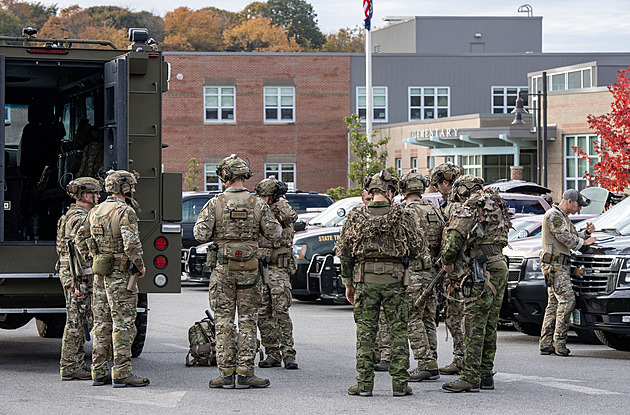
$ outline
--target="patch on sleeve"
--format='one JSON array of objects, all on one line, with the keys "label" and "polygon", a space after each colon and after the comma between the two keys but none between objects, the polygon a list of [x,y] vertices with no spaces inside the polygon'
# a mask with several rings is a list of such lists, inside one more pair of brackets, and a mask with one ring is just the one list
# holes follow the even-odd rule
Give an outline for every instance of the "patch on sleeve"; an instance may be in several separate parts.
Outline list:
[{"label": "patch on sleeve", "polygon": [[561,217],[557,216],[555,216],[552,221],[552,225],[553,229],[561,229],[563,226],[564,222]]}]

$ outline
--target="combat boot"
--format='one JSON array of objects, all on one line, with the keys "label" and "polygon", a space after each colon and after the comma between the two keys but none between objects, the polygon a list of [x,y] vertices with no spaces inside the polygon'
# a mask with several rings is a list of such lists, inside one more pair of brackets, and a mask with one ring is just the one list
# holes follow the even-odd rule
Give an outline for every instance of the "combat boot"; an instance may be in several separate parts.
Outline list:
[{"label": "combat boot", "polygon": [[120,388],[129,386],[136,387],[142,387],[146,386],[150,384],[149,378],[142,378],[132,375],[124,378],[113,379],[113,388]]},{"label": "combat boot", "polygon": [[555,353],[559,356],[567,357],[570,353],[570,350],[563,344],[557,344],[555,348]]},{"label": "combat boot", "polygon": [[100,386],[112,384],[112,378],[110,374],[108,374],[102,377],[95,378],[94,377],[92,386]]},{"label": "combat boot", "polygon": [[267,379],[260,378],[254,375],[250,376],[245,376],[238,374],[237,377],[235,386],[237,389],[258,388],[264,388],[270,386],[270,381]]},{"label": "combat boot", "polygon": [[483,376],[481,377],[480,388],[484,390],[494,390],[494,386],[493,375],[489,375],[491,376]]},{"label": "combat boot", "polygon": [[410,372],[410,377],[409,382],[419,382],[425,380],[436,380],[440,378],[439,369],[435,368],[436,369],[423,369],[417,368]]},{"label": "combat boot", "polygon": [[261,360],[258,364],[259,367],[262,368],[281,367],[281,362],[273,357],[269,355],[267,355],[267,357],[263,360]]},{"label": "combat boot", "polygon": [[359,386],[357,385],[353,385],[355,386],[351,386],[348,390],[348,394],[351,395],[356,396],[371,397],[373,394],[371,390],[361,390]]},{"label": "combat boot", "polygon": [[294,370],[298,369],[298,365],[296,361],[295,362],[295,357],[291,356],[285,356],[283,360],[285,369]]},{"label": "combat boot", "polygon": [[541,348],[540,349],[540,354],[543,355],[550,355],[555,353],[555,350],[553,346],[549,346]]},{"label": "combat boot", "polygon": [[404,389],[396,390],[393,391],[393,396],[396,397],[404,396],[413,395],[412,389],[410,385],[409,387],[408,384]]},{"label": "combat boot", "polygon": [[454,360],[452,363],[446,366],[439,369],[439,372],[444,375],[457,375],[460,373],[460,369]]},{"label": "combat boot", "polygon": [[82,368],[71,374],[67,375],[62,375],[61,378],[62,381],[81,380],[91,380],[91,372],[87,371]]},{"label": "combat boot", "polygon": [[235,376],[236,375],[232,374],[224,377],[220,376],[211,380],[209,383],[209,387],[212,388],[217,388],[234,389],[235,385]]},{"label": "combat boot", "polygon": [[460,392],[479,392],[480,388],[479,384],[473,384],[461,378],[455,381],[445,383],[441,386],[446,391],[459,393]]},{"label": "combat boot", "polygon": [[380,372],[387,372],[389,369],[389,361],[383,360],[380,361],[374,365],[374,370]]}]

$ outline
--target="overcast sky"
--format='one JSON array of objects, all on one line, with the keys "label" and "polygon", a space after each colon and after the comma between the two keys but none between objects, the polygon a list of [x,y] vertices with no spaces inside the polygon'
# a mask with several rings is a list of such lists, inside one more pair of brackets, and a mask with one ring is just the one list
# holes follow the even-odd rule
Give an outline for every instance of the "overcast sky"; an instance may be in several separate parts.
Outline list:
[{"label": "overcast sky", "polygon": [[[543,52],[630,52],[630,10],[628,0],[546,0],[537,2],[530,0],[445,0],[441,1],[429,0],[374,0],[373,27],[381,27],[386,24],[382,19],[385,16],[526,16],[526,13],[517,13],[518,8],[528,1],[533,8],[534,16],[543,16]],[[78,1],[68,0],[39,0],[44,4],[56,4],[61,8],[76,4],[84,8],[96,5],[117,5],[136,11],[146,10],[162,16],[176,8],[185,6],[194,9],[212,6],[231,11],[239,11],[254,0],[82,0]],[[318,19],[320,29],[325,33],[332,33],[343,27],[354,27],[363,23],[362,0],[310,0]]]}]

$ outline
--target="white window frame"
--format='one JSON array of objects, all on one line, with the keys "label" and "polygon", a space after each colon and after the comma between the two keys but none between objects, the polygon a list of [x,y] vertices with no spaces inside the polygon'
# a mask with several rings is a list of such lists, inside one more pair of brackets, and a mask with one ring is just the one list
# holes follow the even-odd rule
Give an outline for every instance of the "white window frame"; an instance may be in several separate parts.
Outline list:
[{"label": "white window frame", "polygon": [[[295,122],[295,114],[296,110],[295,105],[295,100],[296,92],[294,86],[265,86],[263,93],[263,115],[265,123],[291,123]],[[282,119],[282,110],[291,109],[291,119]],[[274,109],[277,111],[276,118],[267,118],[267,109]],[[268,97],[275,97],[276,101],[275,105],[268,102]],[[287,98],[291,96],[291,104],[283,103],[283,98]],[[276,92],[272,92],[275,88]]]},{"label": "white window frame", "polygon": [[402,175],[402,159],[401,157],[397,157],[396,159],[395,157],[395,170],[398,177],[401,177]]},{"label": "white window frame", "polygon": [[[294,191],[298,188],[296,187],[297,179],[297,170],[295,162],[269,162],[264,164],[265,173],[263,177],[267,178],[272,175],[276,177],[280,181],[284,182],[287,186],[289,191]],[[286,180],[285,172],[293,174],[293,180],[291,181]],[[273,169],[271,165],[278,165],[277,169]],[[292,165],[291,169],[286,169],[287,165]]]},{"label": "white window frame", "polygon": [[483,171],[482,167],[483,161],[483,155],[461,155],[461,165],[463,170],[463,174],[473,175],[478,177],[482,177]]},{"label": "white window frame", "polygon": [[[526,86],[492,86],[490,95],[491,101],[490,114],[508,114],[515,108],[516,100],[521,96],[524,101],[524,108],[528,109],[528,98],[529,88]],[[503,105],[495,105],[495,96],[501,96],[503,99]],[[509,98],[514,98],[514,105],[508,104]],[[497,89],[503,89],[500,93],[494,90]],[[510,92],[509,90],[517,89],[515,93]],[[500,110],[500,112],[495,112],[495,110]]]},{"label": "white window frame", "polygon": [[[450,117],[450,105],[451,101],[450,94],[450,87],[446,86],[410,86],[408,89],[408,121],[414,121],[428,119],[434,119]],[[425,105],[425,97],[430,97],[431,95],[434,99],[434,104],[429,106]],[[420,105],[412,105],[412,98],[417,96],[420,96]],[[445,96],[447,100],[447,105],[439,105],[440,98]],[[433,110],[434,117],[425,117],[425,112],[428,110]],[[421,117],[419,118],[411,116],[414,110],[419,110]],[[439,116],[439,111],[446,109],[446,115]],[[438,92],[444,89],[446,90],[446,94]],[[415,90],[420,89],[419,95]],[[433,93],[429,92],[433,89]]]},{"label": "white window frame", "polygon": [[[585,68],[569,70],[561,72],[547,73],[547,91],[560,90],[568,90],[585,89],[593,87],[594,72],[592,67],[587,67]],[[569,88],[569,74],[579,72],[580,72],[581,83],[579,88]],[[553,76],[563,75],[564,81],[563,89],[554,89],[553,84]],[[542,91],[542,75],[532,77],[534,87],[534,91]],[[584,83],[586,77],[589,81],[587,85]]]},{"label": "white window frame", "polygon": [[[601,160],[598,154],[594,150],[592,155],[590,151],[590,143],[594,138],[599,143],[602,141],[596,135],[592,134],[573,134],[564,136],[564,162],[563,167],[564,175],[563,184],[564,190],[571,189],[581,190],[587,186],[593,186],[593,182],[583,178],[583,172],[580,172],[580,163],[587,163],[586,166],[591,172],[593,165]],[[572,150],[572,147],[579,145],[582,137],[586,137],[586,145],[580,147],[585,150],[588,156],[592,157],[590,164],[585,161]],[[569,165],[573,160],[573,172],[569,171]]]},{"label": "white window frame", "polygon": [[[204,104],[203,115],[205,123],[236,123],[236,86],[204,86]],[[217,106],[206,106],[206,98],[210,96],[215,96],[217,99]],[[211,119],[207,118],[207,109],[217,109],[217,119]],[[232,109],[232,119],[227,116],[224,119],[223,112],[225,110],[229,110]],[[225,103],[223,97],[232,97],[232,105]],[[209,89],[217,89],[217,93],[210,93]],[[228,93],[230,89],[232,93]]]},{"label": "white window frame", "polygon": [[410,158],[410,162],[411,170],[417,172],[418,172],[418,157],[416,156]]},{"label": "white window frame", "polygon": [[[216,170],[218,163],[204,163],[204,190],[209,191],[222,191],[222,184],[217,174],[216,176]],[[211,175],[216,177],[216,181],[208,181],[208,173],[211,173]]]},{"label": "white window frame", "polygon": [[[375,114],[377,110],[381,110],[385,113],[383,118],[373,118],[373,123],[388,123],[388,87],[384,86],[372,86],[373,106],[373,111]],[[367,97],[365,93],[367,87],[363,86],[356,87],[356,113],[360,116],[361,122],[365,122],[365,116],[367,108]],[[375,100],[376,96],[384,98],[385,106],[377,106]],[[361,106],[362,96],[365,104]],[[362,110],[363,110],[364,115],[360,115]],[[381,94],[381,89],[383,90]]]}]

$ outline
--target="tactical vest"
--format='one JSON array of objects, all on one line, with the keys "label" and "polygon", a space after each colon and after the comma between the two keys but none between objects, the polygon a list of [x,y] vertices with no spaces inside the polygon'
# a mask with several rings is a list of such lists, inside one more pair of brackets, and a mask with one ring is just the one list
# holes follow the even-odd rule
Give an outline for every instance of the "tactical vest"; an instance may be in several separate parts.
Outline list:
[{"label": "tactical vest", "polygon": [[67,241],[74,237],[73,228],[79,223],[84,221],[88,214],[88,211],[84,208],[75,203],[69,207],[67,212],[59,218],[57,225],[56,250],[61,260],[68,260],[68,254]]},{"label": "tactical vest", "polygon": [[409,203],[408,206],[414,208],[420,216],[422,214],[422,220],[425,225],[423,229],[426,240],[432,257],[437,258],[440,253],[442,238],[442,233],[445,226],[445,222],[441,212],[437,208],[434,203],[428,200],[418,199]]},{"label": "tactical vest", "polygon": [[272,263],[276,263],[278,255],[282,255],[291,253],[291,249],[293,244],[293,240],[295,231],[293,223],[287,224],[279,219],[286,217],[287,212],[282,210],[289,210],[293,213],[293,209],[286,199],[280,199],[271,206],[271,210],[275,217],[282,226],[281,236],[280,241],[272,242],[262,235],[259,238],[259,259],[269,255],[272,259]]},{"label": "tactical vest", "polygon": [[256,208],[257,197],[245,191],[225,192],[216,197],[217,201],[214,206],[215,210],[215,229],[213,233],[214,241],[219,247],[219,252],[222,256],[236,260],[232,251],[239,253],[239,259],[247,260],[253,258],[257,253],[260,230],[261,212]]},{"label": "tactical vest", "polygon": [[108,200],[96,206],[90,213],[90,230],[91,236],[97,246],[99,254],[119,254],[124,253],[124,248],[120,226],[120,220],[123,212],[119,211],[121,207],[125,208],[127,205],[121,200]]},{"label": "tactical vest", "polygon": [[577,232],[569,217],[556,206],[554,206],[544,215],[542,223],[542,243],[543,253],[547,252],[551,254],[555,257],[559,256],[559,254],[570,255],[570,250],[567,246],[560,242],[550,230],[549,216],[559,217],[562,218],[564,228],[568,229],[571,233],[577,235]]},{"label": "tactical vest", "polygon": [[471,209],[472,213],[477,215],[477,221],[481,224],[486,235],[483,239],[475,239],[472,245],[480,247],[484,254],[491,255],[499,255],[508,242],[508,233],[511,226],[511,222],[509,212],[505,200],[498,195],[495,191],[489,190],[484,190],[473,194],[464,204]]},{"label": "tactical vest", "polygon": [[355,225],[357,230],[357,239],[353,245],[353,254],[359,261],[363,261],[371,259],[392,259],[399,260],[408,255],[408,249],[406,246],[406,236],[403,227],[403,220],[404,208],[398,204],[391,204],[388,214],[378,215],[370,212],[369,208],[359,207],[357,212],[357,216]]}]

